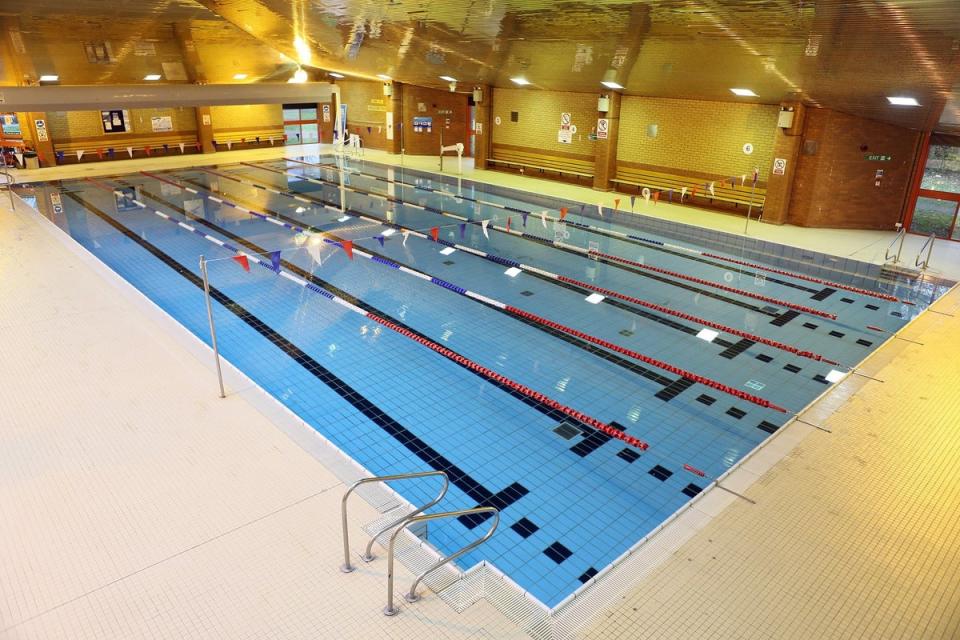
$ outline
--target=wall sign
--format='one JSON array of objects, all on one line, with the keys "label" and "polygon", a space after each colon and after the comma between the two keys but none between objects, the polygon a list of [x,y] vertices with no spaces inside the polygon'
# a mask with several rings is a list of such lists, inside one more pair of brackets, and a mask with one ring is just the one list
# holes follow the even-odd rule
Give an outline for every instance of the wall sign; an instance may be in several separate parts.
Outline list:
[{"label": "wall sign", "polygon": [[49,141],[49,138],[45,122],[43,119],[35,119],[35,125],[37,133],[37,137],[39,142],[45,142]]},{"label": "wall sign", "polygon": [[151,119],[151,127],[153,132],[169,132],[173,131],[172,116],[153,116]]},{"label": "wall sign", "polygon": [[500,125],[502,121],[500,116],[496,116],[494,121],[496,125]]},{"label": "wall sign", "polygon": [[887,155],[869,154],[864,155],[864,159],[868,161],[875,161],[886,162],[892,160],[892,156]]},{"label": "wall sign", "polygon": [[[322,104],[322,120],[325,124],[330,122],[330,104]],[[392,118],[392,112],[388,115]],[[391,137],[387,139],[393,139]]]},{"label": "wall sign", "polygon": [[[393,118],[393,114],[392,110],[385,113],[386,121],[386,140],[394,140]],[[329,109],[328,105],[324,105],[328,112],[323,115],[329,120]]]},{"label": "wall sign", "polygon": [[745,143],[742,149],[744,154],[749,155],[753,153],[754,148],[752,144],[750,143]]},{"label": "wall sign", "polygon": [[785,175],[785,171],[787,160],[782,158],[775,158],[773,165],[773,175]]},{"label": "wall sign", "polygon": [[415,116],[413,119],[413,129],[415,133],[432,133],[432,117],[426,116]]},{"label": "wall sign", "polygon": [[104,132],[110,134],[123,133],[127,133],[131,124],[129,113],[127,110],[107,110],[101,111],[101,119]]},{"label": "wall sign", "polygon": [[52,206],[54,214],[63,214],[63,208],[61,196],[58,192],[51,192],[50,199]]},{"label": "wall sign", "polygon": [[597,139],[608,139],[609,124],[609,120],[605,118],[600,118],[597,122]]},{"label": "wall sign", "polygon": [[210,126],[212,122],[210,114],[202,114],[202,124],[205,126]]}]

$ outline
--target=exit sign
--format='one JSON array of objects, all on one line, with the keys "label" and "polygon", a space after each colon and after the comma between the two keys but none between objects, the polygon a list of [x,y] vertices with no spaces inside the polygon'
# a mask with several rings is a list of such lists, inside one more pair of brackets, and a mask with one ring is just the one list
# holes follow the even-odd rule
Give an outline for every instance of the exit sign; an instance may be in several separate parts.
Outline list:
[{"label": "exit sign", "polygon": [[879,161],[883,162],[892,160],[892,156],[886,155],[872,154],[868,154],[864,156],[864,160],[871,161]]}]

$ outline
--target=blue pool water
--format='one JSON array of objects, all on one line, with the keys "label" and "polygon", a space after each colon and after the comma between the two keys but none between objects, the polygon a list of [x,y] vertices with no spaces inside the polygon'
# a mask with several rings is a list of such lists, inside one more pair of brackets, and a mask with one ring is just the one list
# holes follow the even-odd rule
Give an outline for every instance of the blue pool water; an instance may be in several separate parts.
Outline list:
[{"label": "blue pool water", "polygon": [[[619,215],[558,201],[548,214],[556,219],[560,205],[570,207],[566,225],[540,221],[543,197],[368,163],[339,168],[330,157],[315,157],[100,179],[38,184],[19,189],[42,213],[203,340],[209,340],[204,303],[198,284],[198,256],[207,256],[221,353],[271,394],[376,475],[439,468],[450,473],[452,487],[440,510],[490,504],[502,508],[502,527],[490,541],[464,558],[463,567],[486,558],[545,604],[555,605],[670,515],[789,419],[790,414],[764,407],[476,299],[461,295],[459,287],[754,395],[795,413],[828,388],[827,375],[854,366],[940,293],[946,285],[873,282],[871,288],[916,304],[888,301],[786,275],[764,272],[696,254],[691,243],[638,231]],[[535,391],[650,444],[640,450],[567,416],[548,403],[522,395],[329,298],[329,292]],[[702,324],[611,296],[591,305],[586,283],[825,356],[839,365],[820,362],[720,331],[712,342],[699,338]],[[486,530],[487,522],[453,520],[430,526],[429,541],[449,553]],[[282,270],[312,282],[310,289],[252,262],[248,273],[231,257],[237,254],[202,237],[204,233],[254,255],[279,250]],[[379,259],[349,258],[339,246],[311,239],[294,226],[324,231]],[[394,487],[414,503],[430,500],[437,486],[428,479]],[[668,274],[584,255],[569,247],[587,248],[672,272]],[[436,226],[440,242],[386,231],[375,219],[426,233]],[[582,283],[564,283],[525,269],[513,277],[505,273],[511,260]],[[788,309],[787,302],[837,315],[835,320]],[[451,242],[500,257],[498,261],[446,247]],[[449,284],[443,287],[397,268],[398,264]],[[487,237],[479,226],[439,212],[492,223]],[[194,233],[156,215],[155,210],[196,227]],[[524,237],[494,230],[508,219]],[[740,290],[727,291],[677,276],[681,274]],[[147,205],[144,210],[112,191],[128,192]],[[288,226],[271,223],[233,205],[275,218]],[[62,211],[54,210],[50,194],[60,195]],[[645,240],[616,237],[611,232],[624,232]],[[741,292],[755,293],[780,302],[755,299]]]}]

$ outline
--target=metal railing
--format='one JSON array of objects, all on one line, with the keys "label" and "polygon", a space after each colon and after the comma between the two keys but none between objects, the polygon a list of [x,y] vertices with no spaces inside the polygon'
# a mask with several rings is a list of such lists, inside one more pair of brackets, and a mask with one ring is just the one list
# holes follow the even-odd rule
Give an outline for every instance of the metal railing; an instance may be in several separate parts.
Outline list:
[{"label": "metal railing", "polygon": [[[930,262],[933,247],[937,236],[932,232],[919,251],[915,261],[915,266],[919,267],[922,270],[926,270]],[[921,259],[924,253],[926,250],[926,258]]]},{"label": "metal railing", "polygon": [[396,615],[399,611],[393,605],[394,567],[394,551],[396,538],[406,527],[417,522],[422,522],[444,518],[484,513],[492,513],[494,517],[493,524],[484,536],[466,545],[454,553],[440,560],[418,576],[412,585],[409,591],[404,597],[406,601],[412,603],[420,599],[415,590],[425,576],[464,554],[488,540],[497,529],[500,519],[499,510],[494,507],[486,506],[434,514],[418,515],[407,519],[391,536],[388,547],[387,603],[383,613],[388,616]]},{"label": "metal railing", "polygon": [[[900,261],[900,256],[902,251],[906,233],[906,228],[901,228],[897,235],[885,250],[885,263],[890,262],[892,257],[892,264],[898,264]],[[895,255],[891,254],[891,250],[895,245],[898,245]]]},{"label": "metal railing", "polygon": [[401,529],[413,519],[426,509],[438,503],[445,495],[449,487],[449,480],[445,471],[430,471],[363,478],[353,483],[344,495],[341,501],[341,514],[344,555],[344,563],[341,567],[341,571],[345,573],[352,572],[355,568],[350,564],[349,551],[349,536],[347,524],[347,501],[350,495],[361,485],[373,482],[383,482],[437,476],[442,476],[444,481],[441,491],[435,499],[383,528],[373,537],[367,546],[363,558],[367,563],[375,557],[371,554],[372,545],[376,538],[397,525],[402,525]]}]

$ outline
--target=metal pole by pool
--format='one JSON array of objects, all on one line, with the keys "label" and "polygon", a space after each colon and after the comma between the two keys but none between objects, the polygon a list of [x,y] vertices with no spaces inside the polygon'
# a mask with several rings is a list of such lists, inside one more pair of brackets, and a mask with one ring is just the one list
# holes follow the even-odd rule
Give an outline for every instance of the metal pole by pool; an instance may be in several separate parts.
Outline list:
[{"label": "metal pole by pool", "polygon": [[10,207],[11,211],[15,211],[15,206],[14,197],[12,191],[12,185],[13,181],[9,173],[9,169],[4,159],[4,171],[5,183],[8,191],[10,203]]},{"label": "metal pole by pool", "polygon": [[215,359],[215,363],[219,386],[219,398],[225,398],[225,394],[215,327],[211,300],[210,295],[209,281],[207,269],[207,262],[204,256],[201,254],[199,263],[202,276],[207,314],[211,337],[211,343]]}]

